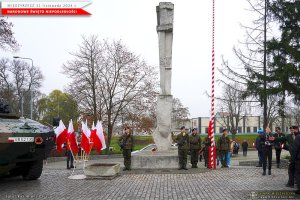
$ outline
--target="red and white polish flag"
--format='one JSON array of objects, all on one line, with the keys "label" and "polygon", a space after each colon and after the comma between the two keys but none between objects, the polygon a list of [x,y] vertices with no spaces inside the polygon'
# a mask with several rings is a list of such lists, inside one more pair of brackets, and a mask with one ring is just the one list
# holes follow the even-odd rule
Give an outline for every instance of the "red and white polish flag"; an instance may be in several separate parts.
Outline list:
[{"label": "red and white polish flag", "polygon": [[101,144],[101,150],[102,150],[106,149],[106,145],[104,133],[103,127],[101,122],[99,121],[98,120],[96,127],[96,132],[98,137],[99,137]]},{"label": "red and white polish flag", "polygon": [[90,140],[91,132],[87,125],[87,123],[86,125],[83,121],[82,124],[82,132],[81,147],[86,154],[90,154],[91,149],[90,146]]},{"label": "red and white polish flag", "polygon": [[62,145],[67,142],[67,130],[65,126],[62,121],[63,120],[60,120],[59,125],[58,127],[54,129],[54,131],[56,135],[56,141],[57,151],[60,152],[62,151]]},{"label": "red and white polish flag", "polygon": [[74,129],[72,119],[71,119],[69,123],[68,132],[68,136],[67,149],[72,151],[72,152],[76,154],[77,153],[79,152],[78,144],[76,135]]}]

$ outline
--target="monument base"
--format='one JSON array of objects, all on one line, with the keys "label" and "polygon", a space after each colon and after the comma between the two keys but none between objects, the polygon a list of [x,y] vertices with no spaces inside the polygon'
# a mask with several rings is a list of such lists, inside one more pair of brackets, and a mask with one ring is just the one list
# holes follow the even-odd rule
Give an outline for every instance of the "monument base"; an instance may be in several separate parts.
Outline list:
[{"label": "monument base", "polygon": [[132,155],[132,168],[135,169],[174,169],[179,167],[178,150],[176,149],[178,148],[164,151],[154,151],[156,152],[148,151],[143,151],[136,153]]},{"label": "monument base", "polygon": [[120,170],[120,164],[116,164],[98,163],[93,163],[95,164],[87,165],[84,169],[84,174],[85,174],[87,179],[97,178],[104,179],[111,179],[115,177],[119,174]]}]

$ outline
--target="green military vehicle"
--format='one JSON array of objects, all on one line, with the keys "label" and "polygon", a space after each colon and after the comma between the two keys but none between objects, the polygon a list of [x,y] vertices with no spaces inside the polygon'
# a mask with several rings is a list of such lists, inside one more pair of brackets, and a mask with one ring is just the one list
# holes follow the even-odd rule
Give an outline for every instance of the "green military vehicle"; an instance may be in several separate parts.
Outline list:
[{"label": "green military vehicle", "polygon": [[43,160],[47,158],[55,143],[55,135],[53,129],[32,120],[10,114],[8,105],[0,101],[0,177],[15,176],[23,176],[23,180],[36,180],[41,176],[43,168]]}]

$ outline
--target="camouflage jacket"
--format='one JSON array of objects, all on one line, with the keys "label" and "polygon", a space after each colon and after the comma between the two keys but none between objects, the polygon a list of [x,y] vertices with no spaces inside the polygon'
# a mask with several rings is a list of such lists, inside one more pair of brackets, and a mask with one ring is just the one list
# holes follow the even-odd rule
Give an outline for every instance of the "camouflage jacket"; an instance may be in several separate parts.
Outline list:
[{"label": "camouflage jacket", "polygon": [[230,140],[228,136],[222,135],[219,139],[217,145],[217,149],[220,151],[229,151],[230,149]]},{"label": "camouflage jacket", "polygon": [[180,132],[179,136],[178,134],[175,140],[175,143],[176,141],[178,145],[178,149],[189,149],[189,137],[187,133],[184,137],[182,132],[181,134]]},{"label": "camouflage jacket", "polygon": [[190,149],[195,149],[200,150],[201,146],[201,139],[199,135],[197,134],[193,135],[192,133],[189,137],[190,147]]},{"label": "camouflage jacket", "polygon": [[211,141],[209,137],[207,136],[203,142],[204,146],[205,144],[205,149],[208,149],[209,146],[211,146]]},{"label": "camouflage jacket", "polygon": [[124,135],[120,136],[119,140],[119,144],[121,148],[122,149],[133,149],[133,136],[132,134],[126,135],[128,134],[122,134]]}]

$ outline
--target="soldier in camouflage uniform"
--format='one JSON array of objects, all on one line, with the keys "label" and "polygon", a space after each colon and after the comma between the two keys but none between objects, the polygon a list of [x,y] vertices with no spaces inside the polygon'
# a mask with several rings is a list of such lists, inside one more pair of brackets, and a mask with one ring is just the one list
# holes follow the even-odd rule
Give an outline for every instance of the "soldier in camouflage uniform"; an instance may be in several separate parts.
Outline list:
[{"label": "soldier in camouflage uniform", "polygon": [[123,131],[123,135],[119,138],[119,144],[122,150],[122,152],[124,159],[124,163],[125,169],[124,167],[123,171],[127,170],[131,170],[131,153],[133,149],[133,136],[130,132],[130,130],[127,126]]},{"label": "soldier in camouflage uniform", "polygon": [[193,130],[192,128],[192,133],[189,137],[190,146],[191,160],[192,168],[197,168],[198,158],[199,152],[201,148],[201,139],[198,133],[197,134],[197,130],[195,127]]},{"label": "soldier in camouflage uniform", "polygon": [[219,150],[219,154],[222,166],[222,168],[228,168],[227,162],[228,158],[228,153],[230,150],[230,139],[227,135],[228,133],[227,129],[225,129],[223,130],[223,134],[219,139],[217,145],[217,149]]},{"label": "soldier in camouflage uniform", "polygon": [[205,145],[204,152],[205,167],[208,167],[208,154],[209,148],[211,145],[211,141],[209,137],[210,136],[207,136],[204,141],[203,144]]},{"label": "soldier in camouflage uniform", "polygon": [[183,169],[186,170],[187,170],[187,166],[186,168],[187,162],[187,156],[189,148],[189,138],[188,134],[187,134],[184,126],[182,127],[181,128],[181,133],[176,137],[175,142],[177,142],[178,146],[179,165],[179,170]]}]

